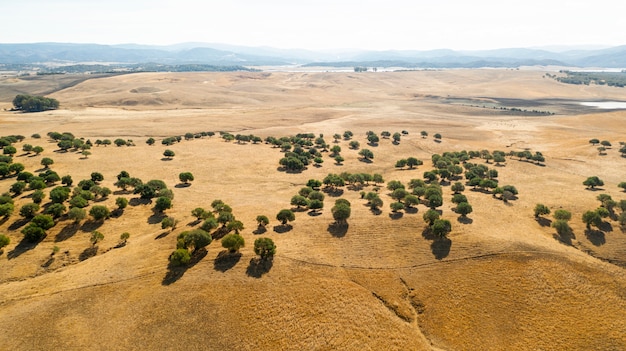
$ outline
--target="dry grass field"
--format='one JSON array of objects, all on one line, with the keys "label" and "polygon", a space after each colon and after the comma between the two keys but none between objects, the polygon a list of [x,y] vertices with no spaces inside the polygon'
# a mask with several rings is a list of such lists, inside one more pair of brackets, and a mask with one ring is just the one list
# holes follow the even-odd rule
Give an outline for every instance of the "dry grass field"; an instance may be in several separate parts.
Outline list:
[{"label": "dry grass field", "polygon": [[[10,96],[0,103],[0,135],[26,135],[23,143],[45,147],[40,157],[18,152],[14,159],[36,174],[42,157],[54,158],[53,171],[71,175],[75,183],[101,171],[104,185],[115,191],[116,176],[122,169],[143,180],[162,179],[174,193],[173,207],[164,213],[180,221],[172,232],[160,229],[161,216],[152,212],[153,205],[133,201],[123,214],[98,224],[86,219],[76,226],[62,216],[38,245],[21,244],[24,224],[18,209],[30,201],[31,190],[14,198],[16,211],[0,224],[0,231],[12,239],[0,257],[0,349],[15,350],[626,350],[626,235],[617,221],[607,218],[602,231],[587,232],[580,215],[601,205],[595,197],[603,192],[618,201],[626,198],[617,184],[626,180],[626,159],[619,154],[619,141],[626,141],[626,112],[577,107],[577,101],[623,100],[625,89],[602,86],[565,85],[545,77],[541,70],[481,70],[365,73],[144,73],[85,80],[76,84],[9,78],[0,81],[1,97],[17,92],[35,93],[58,87],[50,96],[62,102],[59,110],[29,114],[10,112]],[[544,167],[510,157],[498,168],[500,185],[513,184],[519,191],[518,198],[507,203],[467,186],[464,192],[475,210],[463,221],[452,209],[450,185],[443,185],[442,217],[453,222],[448,240],[433,240],[422,217],[427,207],[391,214],[389,192],[383,185],[379,193],[384,202],[381,213],[372,213],[358,191],[344,186],[341,196],[353,204],[347,230],[336,230],[330,209],[338,197],[327,194],[321,215],[298,212],[290,230],[282,230],[275,216],[309,179],[322,179],[329,173],[381,173],[386,181],[399,180],[406,184],[432,168],[431,156],[436,152],[480,150],[541,151],[546,159]],[[376,156],[371,163],[362,162],[344,139],[339,142],[345,162],[339,166],[324,152],[322,167],[311,166],[299,174],[279,171],[280,149],[264,144],[227,142],[216,136],[182,141],[169,147],[177,156],[164,161],[160,139],[190,132],[213,131],[281,137],[304,133],[322,134],[332,147],[332,134],[348,131]],[[247,242],[240,256],[223,261],[220,241],[212,241],[201,260],[174,275],[168,268],[168,257],[175,248],[177,235],[198,225],[190,211],[198,206],[208,209],[214,199],[224,200],[246,227],[241,233]],[[94,146],[86,159],[76,152],[61,153],[46,135],[50,131],[67,132],[86,139],[132,139],[137,146]],[[532,215],[536,203],[571,211],[572,241],[557,240],[556,230]],[[253,241],[260,237],[271,237],[278,249],[270,268],[254,270]],[[408,131],[397,145],[383,138],[377,147],[365,144],[368,131]],[[104,234],[96,255],[88,258],[90,232],[96,229]],[[412,170],[394,168],[396,160],[413,156],[425,162]],[[96,203],[113,209],[118,195],[132,200],[138,195],[117,192]],[[581,182],[596,174],[606,183],[596,191],[586,190]],[[613,145],[603,156],[587,141],[592,138],[611,141]],[[262,213],[271,219],[266,233],[258,234],[255,218]],[[179,172],[191,171],[195,178],[190,187],[177,186]],[[0,194],[8,191],[16,178],[0,179]],[[131,233],[127,246],[116,248],[121,232]],[[548,111],[555,115],[513,112],[511,108]],[[158,139],[153,147],[144,143],[149,136]],[[441,143],[433,139],[434,133],[442,133]],[[54,245],[61,251],[50,256]]]}]

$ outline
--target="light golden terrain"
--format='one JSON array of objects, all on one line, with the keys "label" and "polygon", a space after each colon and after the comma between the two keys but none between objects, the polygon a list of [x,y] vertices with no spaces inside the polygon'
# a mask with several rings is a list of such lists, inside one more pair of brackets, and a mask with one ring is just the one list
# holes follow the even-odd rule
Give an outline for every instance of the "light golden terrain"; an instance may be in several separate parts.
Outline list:
[{"label": "light golden terrain", "polygon": [[[22,237],[18,209],[0,228],[13,239],[0,258],[0,349],[15,350],[180,350],[626,350],[626,235],[615,220],[601,238],[587,236],[580,215],[599,206],[596,196],[604,192],[618,201],[626,197],[616,185],[626,179],[626,160],[618,154],[618,141],[626,141],[626,113],[577,109],[575,101],[623,99],[623,88],[565,85],[543,77],[544,71],[449,70],[439,71],[379,73],[239,73],[137,74],[88,80],[49,95],[61,101],[62,110],[33,114],[0,111],[0,135],[23,134],[26,142],[46,148],[41,156],[16,155],[31,173],[40,168],[40,157],[54,158],[52,169],[62,175],[71,174],[76,183],[96,171],[104,173],[103,185],[114,189],[115,177],[122,169],[143,180],[162,179],[175,191],[174,208],[165,212],[181,221],[172,234],[162,230],[149,205],[135,204],[97,228],[105,235],[96,256],[82,261],[78,258],[90,246],[88,233],[97,226],[87,220],[77,227],[62,218],[38,246],[15,249]],[[384,206],[381,215],[371,213],[357,191],[344,188],[343,196],[353,204],[347,233],[334,232],[330,210],[336,198],[327,195],[321,216],[298,212],[291,231],[277,232],[275,215],[308,180],[339,172],[381,173],[386,181],[419,178],[431,167],[431,154],[464,150],[542,151],[546,158],[545,168],[510,157],[499,170],[500,183],[517,186],[519,198],[506,204],[482,192],[464,191],[475,210],[463,224],[452,210],[450,187],[444,186],[443,216],[454,224],[448,242],[436,242],[424,234],[423,206],[398,218],[390,215],[388,191],[381,190]],[[162,161],[163,145],[146,146],[147,137],[161,138],[188,132],[215,131],[281,137],[303,132],[321,133],[332,145],[332,134],[352,130],[358,142],[375,153],[374,163],[363,163],[344,139],[339,142],[345,163],[338,167],[326,154],[323,166],[292,175],[277,170],[281,152],[267,145],[228,143],[217,136],[181,142],[170,147],[177,154],[171,161]],[[195,207],[209,208],[212,199],[221,199],[233,207],[235,216],[245,224],[246,245],[239,260],[224,262],[215,259],[223,250],[218,241],[209,245],[206,257],[173,279],[168,279],[168,256],[175,247],[176,235],[195,224],[190,212]],[[69,132],[88,139],[134,139],[135,147],[94,147],[88,160],[73,152],[59,154],[45,136],[49,131]],[[571,211],[574,236],[570,245],[554,239],[555,230],[534,220],[533,209],[537,202]],[[254,239],[265,235],[275,240],[278,250],[270,270],[261,275],[249,271]],[[397,146],[384,138],[377,147],[366,146],[365,131],[410,131]],[[8,79],[0,82],[3,91],[35,92],[42,83]],[[551,116],[514,114],[509,111],[480,106],[501,102],[500,106],[556,112]],[[426,162],[415,170],[397,170],[395,161],[412,155]],[[587,191],[581,182],[594,174],[606,182],[600,191]],[[614,147],[601,157],[588,139],[610,140]],[[180,171],[191,171],[196,179],[190,187],[175,187]],[[255,216],[265,214],[272,220],[265,234],[256,234]],[[132,233],[127,246],[113,249],[123,231]],[[135,197],[131,194],[114,194],[100,203],[114,209],[116,196]],[[28,192],[14,199],[18,207],[30,201]],[[7,191],[15,179],[0,180],[0,192]],[[431,135],[442,133],[442,143],[435,143]],[[59,246],[60,252],[50,259],[52,247]],[[45,137],[38,140],[29,137],[35,132]],[[429,138],[420,137],[421,130],[429,131]],[[10,109],[10,98],[2,106]]]}]

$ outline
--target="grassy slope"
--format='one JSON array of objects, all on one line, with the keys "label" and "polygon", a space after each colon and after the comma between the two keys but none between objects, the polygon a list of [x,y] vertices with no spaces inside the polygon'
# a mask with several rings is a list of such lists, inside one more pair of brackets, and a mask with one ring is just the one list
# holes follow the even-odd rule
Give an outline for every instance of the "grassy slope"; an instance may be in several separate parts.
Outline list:
[{"label": "grassy slope", "polygon": [[[529,349],[624,349],[626,278],[622,269],[583,254],[577,247],[611,259],[622,259],[626,241],[615,222],[602,245],[586,235],[579,214],[598,205],[595,192],[584,191],[581,180],[597,173],[607,184],[603,191],[618,199],[625,197],[615,186],[626,172],[616,149],[601,157],[587,142],[592,136],[617,142],[624,134],[622,113],[544,117],[501,116],[482,109],[437,104],[414,94],[452,95],[461,97],[570,98],[614,98],[622,92],[616,88],[567,86],[541,78],[541,72],[494,71],[454,71],[372,75],[340,74],[139,74],[92,80],[53,95],[68,109],[33,115],[0,114],[5,135],[66,130],[88,138],[135,138],[136,148],[98,147],[86,161],[74,153],[60,154],[45,139],[24,141],[44,146],[60,175],[71,173],[76,182],[97,170],[105,175],[104,185],[112,188],[115,175],[123,169],[144,180],[162,179],[173,188],[179,172],[191,171],[197,179],[190,188],[175,188],[174,208],[166,213],[180,220],[179,228],[168,234],[161,230],[148,205],[130,206],[121,217],[110,219],[96,229],[106,234],[97,256],[80,262],[80,254],[89,247],[88,235],[96,226],[88,222],[76,227],[62,220],[39,245],[23,252],[14,250],[22,235],[15,231],[17,214],[0,226],[14,240],[1,257],[0,323],[15,326],[0,336],[0,343],[14,349],[86,348],[95,349],[178,349],[182,343],[188,349],[431,349],[520,350]],[[454,223],[449,243],[436,243],[422,234],[424,205],[396,220],[390,216],[388,194],[383,190],[384,210],[378,217],[365,207],[357,191],[345,189],[343,196],[352,202],[353,211],[345,237],[331,230],[333,197],[327,196],[321,216],[299,212],[290,232],[276,233],[272,222],[266,235],[276,240],[279,252],[270,270],[259,278],[249,271],[257,213],[273,217],[309,178],[323,178],[328,172],[374,172],[406,182],[428,170],[431,153],[464,149],[541,150],[548,157],[545,168],[511,159],[499,170],[501,183],[516,185],[521,197],[509,205],[477,192],[465,191],[474,208],[471,225],[459,223],[451,208],[449,187],[444,187],[443,216]],[[374,150],[374,163],[366,164],[341,140],[346,165],[337,167],[327,155],[321,168],[313,167],[301,174],[287,174],[276,171],[280,152],[265,145],[224,143],[216,138],[187,141],[170,147],[177,153],[172,161],[160,161],[165,147],[144,145],[147,136],[166,136],[190,131],[217,130],[279,136],[302,132],[323,133],[330,143],[332,134],[352,130],[365,148],[364,131],[403,130],[411,131],[396,147],[384,139]],[[238,260],[215,261],[222,249],[217,242],[210,245],[206,257],[170,282],[166,263],[178,233],[189,228],[191,208],[208,206],[217,197],[232,205],[236,217],[244,222],[247,245]],[[574,246],[564,245],[553,239],[553,230],[536,222],[531,213],[536,202],[573,211]],[[413,171],[394,169],[397,158],[416,156],[427,163]],[[132,232],[128,246],[110,251],[122,231]],[[444,134],[441,144],[419,137],[420,130]],[[40,157],[18,156],[30,172],[38,167]],[[100,203],[113,207],[116,196],[133,196],[119,193]],[[62,249],[52,262],[49,255],[54,244]],[[14,180],[0,180],[0,191],[7,190]],[[24,196],[15,200],[20,205],[30,200]]]}]

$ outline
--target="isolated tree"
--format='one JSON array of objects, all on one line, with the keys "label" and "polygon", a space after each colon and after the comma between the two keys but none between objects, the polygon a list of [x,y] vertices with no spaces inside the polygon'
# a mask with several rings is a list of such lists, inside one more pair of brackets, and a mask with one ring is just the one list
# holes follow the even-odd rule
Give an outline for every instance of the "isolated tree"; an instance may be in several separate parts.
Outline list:
[{"label": "isolated tree", "polygon": [[437,133],[435,134],[433,135],[435,136],[433,136],[435,140],[440,141],[442,137],[441,134]]},{"label": "isolated tree", "polygon": [[90,177],[91,181],[97,184],[97,183],[102,181],[104,180],[104,176],[99,172],[92,172],[90,175]]},{"label": "isolated tree", "polygon": [[189,184],[189,182],[194,180],[194,177],[192,173],[190,172],[183,172],[179,174],[179,180],[184,184]]},{"label": "isolated tree", "polygon": [[422,137],[422,138],[426,138],[428,136],[428,132],[424,131],[421,131],[420,133]]},{"label": "isolated tree", "polygon": [[226,226],[226,230],[227,228],[228,232],[235,231],[236,234],[239,234],[240,231],[244,229],[245,229],[242,221],[236,220],[233,217],[233,220],[229,221]]},{"label": "isolated tree", "polygon": [[126,232],[123,232],[120,236],[120,241],[119,246],[125,246],[130,236],[130,233]]},{"label": "isolated tree", "polygon": [[357,141],[353,140],[354,141],[350,141],[349,146],[352,149],[359,149],[360,145],[361,144]]},{"label": "isolated tree", "polygon": [[[26,187],[26,183],[22,182],[23,181],[19,181],[12,184],[9,190],[12,193],[17,196],[18,195],[22,194]],[[39,203],[37,202],[33,200],[34,202]],[[40,190],[39,190],[40,192],[42,191]]]},{"label": "isolated tree", "polygon": [[192,210],[191,213],[197,220],[205,219],[210,217],[213,215],[212,214],[204,209],[204,208],[199,207]]},{"label": "isolated tree", "polygon": [[73,179],[72,179],[71,175],[66,175],[62,177],[61,178],[61,184],[62,184],[68,187],[71,187],[73,183]]},{"label": "isolated tree", "polygon": [[186,231],[180,234],[178,238],[178,245],[182,245],[183,248],[187,249],[192,248],[192,253],[207,246],[212,242],[212,238],[209,233],[201,229],[196,229],[191,231]]},{"label": "isolated tree", "polygon": [[397,161],[396,162],[395,167],[398,168],[404,168],[407,164],[407,160],[405,159],[401,159]]},{"label": "isolated tree", "polygon": [[32,223],[31,223],[24,227],[21,232],[24,236],[24,239],[29,242],[33,243],[38,242],[43,239],[46,235],[46,233],[44,229]]},{"label": "isolated tree", "polygon": [[431,226],[431,230],[434,235],[439,238],[445,238],[452,228],[450,221],[445,219],[436,219]]},{"label": "isolated tree", "polygon": [[403,203],[398,201],[390,203],[390,207],[391,209],[394,213],[404,209],[405,207]]},{"label": "isolated tree", "polygon": [[124,197],[118,197],[115,202],[118,207],[119,210],[121,210],[125,209],[128,205],[128,200]]},{"label": "isolated tree", "polygon": [[37,155],[41,154],[44,150],[43,147],[39,146],[34,146],[32,150]]},{"label": "isolated tree", "polygon": [[557,220],[569,221],[571,218],[571,212],[561,209],[557,209],[559,210],[555,210],[553,214],[553,217]]},{"label": "isolated tree", "polygon": [[3,154],[6,155],[12,156],[17,153],[17,149],[13,146],[9,145],[8,146],[4,146],[3,150]]},{"label": "isolated tree", "polygon": [[241,248],[245,246],[245,242],[244,238],[240,235],[236,233],[230,233],[232,234],[228,234],[222,238],[221,243],[222,247],[226,248],[231,254],[234,253],[238,252]]},{"label": "isolated tree", "polygon": [[626,190],[626,182],[620,182],[618,185],[618,187],[624,190],[625,192]]},{"label": "isolated tree", "polygon": [[168,209],[172,208],[172,203],[170,198],[164,196],[160,196],[162,197],[157,198],[154,208],[155,211],[161,213]]},{"label": "isolated tree", "polygon": [[3,234],[0,234],[0,253],[2,253],[4,247],[8,246],[9,245],[11,240],[10,239],[9,237]]},{"label": "isolated tree", "polygon": [[397,132],[395,132],[392,137],[393,138],[393,142],[397,144],[398,143],[400,142],[401,138],[401,134]]},{"label": "isolated tree", "polygon": [[422,161],[414,157],[408,157],[406,161],[407,161],[407,166],[409,166],[409,169],[413,169],[416,166],[422,165],[423,163]]},{"label": "isolated tree", "polygon": [[171,265],[176,266],[181,266],[186,265],[190,262],[191,258],[190,252],[187,249],[183,248],[179,248],[170,254],[169,259]]},{"label": "isolated tree", "polygon": [[395,191],[397,189],[405,189],[405,187],[400,181],[396,180],[392,180],[387,183],[387,189],[391,191]]},{"label": "isolated tree", "polygon": [[284,209],[280,210],[276,217],[277,220],[280,221],[282,225],[286,225],[287,223],[295,220],[295,215],[292,210],[287,209]]},{"label": "isolated tree", "polygon": [[40,164],[46,168],[46,169],[49,168],[50,165],[54,164],[54,161],[50,158],[46,157],[41,159]]},{"label": "isolated tree", "polygon": [[175,156],[175,152],[169,149],[166,149],[163,153],[163,157],[164,155],[167,159],[171,159]]},{"label": "isolated tree", "polygon": [[259,215],[256,217],[256,221],[258,225],[258,226],[263,228],[269,224],[269,219],[267,216],[263,215]]},{"label": "isolated tree", "polygon": [[462,194],[454,194],[451,200],[452,203],[459,204],[463,202],[468,202],[468,200],[466,196]]},{"label": "isolated tree", "polygon": [[345,160],[342,156],[338,155],[334,157],[335,163],[338,165],[342,165],[342,164]]},{"label": "isolated tree", "polygon": [[428,209],[423,215],[423,218],[425,222],[427,222],[429,226],[432,226],[436,220],[440,218],[440,216],[438,212],[432,209]]},{"label": "isolated tree", "polygon": [[172,230],[176,227],[177,221],[175,218],[171,217],[166,217],[162,219],[161,224],[161,228],[163,229],[172,228]]},{"label": "isolated tree", "polygon": [[473,211],[472,206],[467,202],[462,202],[457,204],[456,211],[459,214],[463,217],[465,217],[470,213]]},{"label": "isolated tree", "polygon": [[586,211],[582,216],[582,220],[586,225],[586,229],[591,229],[591,225],[598,227],[600,226],[602,222],[602,218],[600,214],[596,211]]},{"label": "isolated tree", "polygon": [[351,208],[350,204],[347,200],[343,201],[336,201],[334,206],[332,207],[331,212],[333,215],[334,220],[338,223],[346,223],[347,219],[350,217],[351,213]]},{"label": "isolated tree", "polygon": [[255,240],[254,245],[254,252],[259,256],[261,260],[265,261],[267,260],[271,260],[276,253],[276,247],[272,239],[264,237],[266,238],[259,238]]},{"label": "isolated tree", "polygon": [[368,149],[362,149],[359,151],[359,155],[363,157],[364,161],[365,159],[366,161],[374,158],[374,155],[372,151]]},{"label": "isolated tree", "polygon": [[465,190],[465,186],[460,182],[455,182],[455,183],[451,185],[451,190],[456,194],[457,194]]},{"label": "isolated tree", "polygon": [[538,218],[539,216],[546,215],[550,214],[550,209],[546,206],[540,203],[537,203],[534,209],[534,214],[535,218]]},{"label": "isolated tree", "polygon": [[92,216],[95,221],[101,221],[110,217],[110,213],[109,209],[105,206],[99,205],[95,205],[89,210],[89,215]]},{"label": "isolated tree", "polygon": [[594,189],[597,186],[603,186],[604,184],[604,182],[596,176],[591,176],[593,177],[589,177],[583,182],[583,186],[584,185],[588,188]]},{"label": "isolated tree", "polygon": [[61,216],[66,212],[67,208],[63,204],[59,203],[53,203],[48,206],[43,212],[45,214],[51,215],[55,219],[60,217]]},{"label": "isolated tree", "polygon": [[29,218],[33,218],[36,214],[39,211],[40,207],[38,204],[34,203],[28,203],[24,205],[23,205],[20,210],[19,212],[22,217]]},{"label": "isolated tree", "polygon": [[290,205],[297,206],[297,209],[300,209],[302,207],[307,207],[309,204],[309,200],[303,196],[301,195],[294,195],[291,199]]},{"label": "isolated tree", "polygon": [[146,144],[150,145],[151,146],[155,144],[155,139],[151,137],[146,140]]},{"label": "isolated tree", "polygon": [[95,247],[96,246],[98,242],[102,241],[104,239],[104,235],[101,232],[97,231],[93,231],[91,232],[90,241],[93,247]]},{"label": "isolated tree", "polygon": [[83,208],[75,207],[71,207],[68,213],[68,219],[72,220],[75,222],[73,223],[78,223],[86,217],[86,212]]},{"label": "isolated tree", "polygon": [[209,232],[214,229],[218,227],[218,223],[216,218],[214,217],[209,217],[207,218],[206,218],[202,225],[201,224],[200,229]]}]

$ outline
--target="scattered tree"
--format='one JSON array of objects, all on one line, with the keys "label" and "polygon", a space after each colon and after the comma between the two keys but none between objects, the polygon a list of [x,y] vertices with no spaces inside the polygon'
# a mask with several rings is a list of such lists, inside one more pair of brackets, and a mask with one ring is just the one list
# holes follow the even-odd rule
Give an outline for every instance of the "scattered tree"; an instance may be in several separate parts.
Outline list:
[{"label": "scattered tree", "polygon": [[594,189],[597,186],[603,186],[604,184],[604,182],[596,176],[591,176],[593,177],[589,177],[583,182],[583,186],[584,185],[588,188]]},{"label": "scattered tree", "polygon": [[546,206],[540,203],[537,203],[534,209],[534,214],[535,218],[538,218],[539,216],[546,215],[550,214],[550,209]]},{"label": "scattered tree", "polygon": [[280,221],[282,225],[286,225],[287,223],[295,220],[295,215],[292,210],[287,209],[284,209],[280,210],[276,217],[277,220]]},{"label": "scattered tree", "polygon": [[276,247],[272,239],[268,238],[257,238],[254,243],[254,250],[255,254],[259,255],[262,260],[271,260],[276,252]]},{"label": "scattered tree", "polygon": [[110,213],[109,209],[105,206],[99,205],[95,205],[89,210],[89,215],[92,216],[95,221],[101,221],[110,217]]},{"label": "scattered tree", "polygon": [[224,248],[228,249],[231,254],[237,252],[241,249],[240,248],[245,246],[245,242],[244,238],[240,235],[236,233],[230,233],[232,234],[228,234],[222,238],[221,243]]}]

